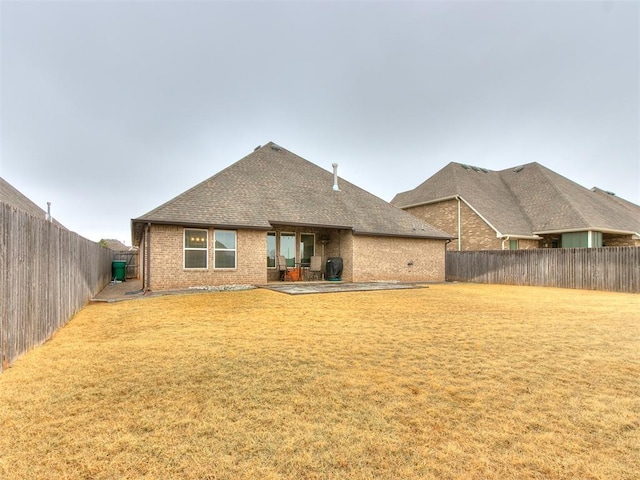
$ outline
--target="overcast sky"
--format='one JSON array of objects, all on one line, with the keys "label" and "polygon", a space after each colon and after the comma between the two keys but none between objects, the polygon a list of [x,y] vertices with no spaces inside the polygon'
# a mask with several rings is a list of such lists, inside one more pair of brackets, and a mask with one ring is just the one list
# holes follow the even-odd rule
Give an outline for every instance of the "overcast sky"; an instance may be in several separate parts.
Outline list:
[{"label": "overcast sky", "polygon": [[256,146],[272,141],[326,169],[337,161],[341,177],[388,201],[398,192],[412,189],[452,161],[498,170],[536,161],[586,187],[597,186],[640,204],[640,113],[639,44],[640,2],[590,1],[359,2],[75,1],[0,1],[0,175],[44,209],[50,200],[55,219],[89,239],[114,238],[131,243],[130,219],[138,217],[252,152]]}]

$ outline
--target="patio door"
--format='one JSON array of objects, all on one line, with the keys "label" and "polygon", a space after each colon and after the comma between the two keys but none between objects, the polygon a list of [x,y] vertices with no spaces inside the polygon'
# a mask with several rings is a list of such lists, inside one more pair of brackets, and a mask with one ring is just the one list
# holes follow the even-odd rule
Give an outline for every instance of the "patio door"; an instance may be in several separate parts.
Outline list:
[{"label": "patio door", "polygon": [[[296,264],[297,259],[302,265],[308,265],[312,256],[315,255],[315,234],[311,233],[301,233],[299,237],[299,244],[297,247],[297,236],[295,232],[283,232],[279,234],[279,254],[285,257],[287,266],[294,267]],[[273,246],[274,237],[271,241]]]},{"label": "patio door", "polygon": [[280,255],[284,256],[286,260],[286,265],[290,267],[294,267],[296,260],[296,233],[280,233]]},{"label": "patio door", "polygon": [[311,233],[302,233],[300,236],[300,262],[305,265],[310,265],[311,257],[315,255],[315,234]]}]

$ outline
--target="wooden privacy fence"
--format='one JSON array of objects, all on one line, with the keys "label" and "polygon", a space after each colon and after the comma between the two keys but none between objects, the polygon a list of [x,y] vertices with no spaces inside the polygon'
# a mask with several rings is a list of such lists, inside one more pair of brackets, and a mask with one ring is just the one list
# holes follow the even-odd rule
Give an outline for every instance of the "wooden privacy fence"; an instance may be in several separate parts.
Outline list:
[{"label": "wooden privacy fence", "polygon": [[20,355],[47,340],[110,281],[112,251],[43,219],[38,218],[0,202],[0,373]]},{"label": "wooden privacy fence", "polygon": [[640,247],[608,247],[604,248],[585,248],[471,251],[446,252],[446,280],[497,284],[543,286],[610,291],[636,293],[640,293]]},{"label": "wooden privacy fence", "polygon": [[113,251],[113,256],[112,260],[118,260],[126,262],[126,279],[138,278],[138,267],[139,269],[138,260],[139,256],[137,250],[133,250],[131,251]]}]

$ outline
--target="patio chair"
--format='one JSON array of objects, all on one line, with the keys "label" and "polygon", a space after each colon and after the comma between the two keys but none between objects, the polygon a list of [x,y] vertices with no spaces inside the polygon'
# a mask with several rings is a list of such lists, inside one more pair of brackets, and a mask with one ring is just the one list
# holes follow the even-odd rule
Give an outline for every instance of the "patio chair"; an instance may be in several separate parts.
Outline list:
[{"label": "patio chair", "polygon": [[288,281],[293,281],[289,267],[287,266],[285,257],[283,255],[279,255],[277,258],[278,262],[278,269],[280,273],[280,280],[283,281],[290,280]]},{"label": "patio chair", "polygon": [[310,278],[312,275],[314,279],[322,279],[322,256],[310,256],[310,263],[308,271]]}]

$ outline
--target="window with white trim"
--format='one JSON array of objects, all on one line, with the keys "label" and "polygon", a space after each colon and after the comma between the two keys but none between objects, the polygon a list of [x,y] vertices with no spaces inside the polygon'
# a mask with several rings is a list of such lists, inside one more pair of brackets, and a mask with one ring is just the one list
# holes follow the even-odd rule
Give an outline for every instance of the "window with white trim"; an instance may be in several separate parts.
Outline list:
[{"label": "window with white trim", "polygon": [[185,269],[208,269],[208,231],[204,229],[184,229],[184,260],[183,264]]},{"label": "window with white trim", "polygon": [[235,269],[237,265],[236,231],[222,230],[214,230],[214,269]]}]

